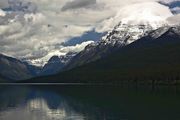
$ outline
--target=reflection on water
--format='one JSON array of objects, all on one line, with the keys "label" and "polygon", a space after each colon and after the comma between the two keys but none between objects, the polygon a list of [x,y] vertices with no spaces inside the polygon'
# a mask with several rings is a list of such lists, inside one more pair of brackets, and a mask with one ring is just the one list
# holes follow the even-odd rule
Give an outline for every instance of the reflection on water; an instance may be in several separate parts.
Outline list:
[{"label": "reflection on water", "polygon": [[56,94],[46,91],[40,91],[36,89],[28,87],[17,86],[15,87],[9,86],[11,87],[5,88],[3,92],[1,90],[0,99],[1,103],[0,104],[1,105],[0,110],[1,108],[0,115],[0,120],[82,120],[85,118],[79,113],[78,113],[71,108],[65,100],[64,98]]},{"label": "reflection on water", "polygon": [[72,111],[68,112],[68,106],[65,105],[65,104],[57,109],[50,109],[47,104],[45,100],[37,98],[38,99],[33,99],[29,101],[28,102],[25,106],[19,106],[15,108],[11,108],[5,111],[1,112],[1,116],[0,119],[3,120],[37,120],[71,120],[69,119],[78,120],[83,120],[83,116],[79,114],[74,111]]},{"label": "reflection on water", "polygon": [[178,87],[167,87],[169,86],[162,87],[158,87],[154,89],[146,87],[138,88],[123,88],[111,86],[47,86],[36,86],[32,87],[28,86],[0,86],[0,120],[180,120],[180,96],[178,92]]}]

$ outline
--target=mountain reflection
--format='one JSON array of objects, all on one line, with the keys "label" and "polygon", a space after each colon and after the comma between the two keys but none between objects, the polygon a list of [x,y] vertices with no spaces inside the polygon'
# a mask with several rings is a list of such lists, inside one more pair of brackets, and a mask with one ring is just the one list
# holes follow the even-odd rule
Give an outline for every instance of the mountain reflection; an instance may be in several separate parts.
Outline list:
[{"label": "mountain reflection", "polygon": [[97,87],[89,86],[91,87],[77,86],[64,86],[38,86],[34,87],[26,86],[0,86],[0,120],[153,120],[170,120],[168,119],[176,120],[176,118],[180,118],[179,110],[180,106],[179,102],[180,98],[178,87],[160,87],[155,89],[151,87],[145,87],[140,89],[140,90],[128,88],[128,90],[122,88],[111,86],[113,87]]},{"label": "mountain reflection", "polygon": [[[105,117],[105,112],[104,110],[90,104],[86,102],[80,101],[77,99],[73,99],[76,95],[76,91],[74,96],[69,94],[66,94],[63,90],[65,89],[57,89],[59,90],[52,89],[48,87],[43,87],[43,89],[39,89],[38,87],[18,86],[11,86],[7,87],[0,87],[1,91],[0,92],[0,120],[99,120],[103,120],[107,117]],[[73,94],[73,89],[71,89],[67,91],[72,91]],[[78,96],[81,97],[85,97],[86,95]]]},{"label": "mountain reflection", "polygon": [[[1,102],[0,120],[47,120],[82,120],[84,119],[83,115],[82,115],[78,113],[70,107],[66,101],[61,97],[53,93],[51,94],[47,92],[47,93],[42,92],[34,90],[29,88],[29,89],[25,87],[20,87],[23,89],[15,88],[11,88],[11,90],[16,90],[12,92],[8,92],[7,88],[6,91],[6,96],[2,93],[0,98]],[[57,101],[58,101],[58,106],[56,106],[56,109],[53,109],[53,106],[56,105]],[[53,102],[55,104],[51,106],[50,106]],[[19,96],[17,97],[13,96],[15,95]],[[19,95],[19,91],[20,93],[22,95]],[[14,101],[14,103],[11,102]]]}]

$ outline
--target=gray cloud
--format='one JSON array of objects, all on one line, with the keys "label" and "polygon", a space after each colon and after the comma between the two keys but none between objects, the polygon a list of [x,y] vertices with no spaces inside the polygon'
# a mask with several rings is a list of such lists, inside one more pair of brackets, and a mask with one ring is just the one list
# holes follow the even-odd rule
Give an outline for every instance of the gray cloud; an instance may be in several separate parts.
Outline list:
[{"label": "gray cloud", "polygon": [[9,6],[8,1],[9,0],[0,0],[0,9],[5,8]]},{"label": "gray cloud", "polygon": [[160,3],[164,5],[169,7],[173,14],[179,14],[180,12],[180,1],[178,0],[161,0]]},{"label": "gray cloud", "polygon": [[180,14],[177,14],[177,15],[170,17],[166,20],[170,21],[168,22],[173,25],[180,24]]},{"label": "gray cloud", "polygon": [[92,5],[96,4],[96,0],[74,0],[70,2],[68,2],[63,6],[61,10],[64,11],[71,9],[75,9],[82,8]]},{"label": "gray cloud", "polygon": [[175,14],[180,14],[180,6],[178,7],[172,8],[171,11]]},{"label": "gray cloud", "polygon": [[[150,8],[151,5],[145,6],[143,5],[139,7],[131,8],[132,4],[137,4],[149,2],[156,2],[156,0],[130,0],[126,1],[118,0],[51,0],[0,0],[0,52],[20,59],[29,58],[30,61],[32,57],[34,61],[49,60],[43,58],[48,58],[54,55],[58,55],[67,53],[69,51],[75,51],[74,47],[66,47],[63,43],[75,37],[80,37],[88,31],[94,29],[98,32],[106,32],[114,27],[116,23],[120,22],[122,17],[128,17],[129,14],[134,15],[131,11],[136,11],[142,7],[152,9],[158,11],[158,16],[163,16],[170,12],[169,8],[162,6]],[[124,6],[126,9],[124,14],[120,14]],[[84,8],[87,10],[80,10],[77,8]],[[10,5],[6,2],[10,1]],[[89,39],[84,40],[89,42]],[[119,17],[118,12],[120,15]]]}]

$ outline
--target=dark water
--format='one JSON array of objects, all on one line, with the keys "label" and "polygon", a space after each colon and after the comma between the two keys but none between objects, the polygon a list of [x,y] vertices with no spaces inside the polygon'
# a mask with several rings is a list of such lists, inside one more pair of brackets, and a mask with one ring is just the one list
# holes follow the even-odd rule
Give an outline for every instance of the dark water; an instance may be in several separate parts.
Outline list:
[{"label": "dark water", "polygon": [[179,87],[172,86],[150,87],[144,86],[139,87],[105,86],[62,86],[55,85],[57,86],[0,86],[0,120],[180,120],[180,91]]}]

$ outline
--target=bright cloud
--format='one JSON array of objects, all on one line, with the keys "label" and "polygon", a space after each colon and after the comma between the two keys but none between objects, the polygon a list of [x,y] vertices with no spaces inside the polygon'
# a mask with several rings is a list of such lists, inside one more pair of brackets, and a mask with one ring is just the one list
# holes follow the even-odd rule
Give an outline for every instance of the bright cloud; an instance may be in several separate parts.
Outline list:
[{"label": "bright cloud", "polygon": [[[50,56],[54,54],[54,51],[58,51],[64,49],[66,54],[72,50],[77,51],[72,47],[63,46],[64,43],[73,38],[80,36],[85,33],[94,29],[98,32],[106,32],[112,29],[116,24],[122,20],[130,21],[133,22],[138,20],[139,22],[144,20],[136,18],[142,18],[139,16],[146,15],[146,19],[152,18],[153,20],[160,19],[164,19],[167,17],[173,16],[170,10],[167,6],[161,5],[154,0],[130,0],[126,1],[116,0],[0,0],[0,53],[4,53],[18,58],[25,58],[31,60],[31,58],[39,60],[47,56]],[[151,12],[141,13],[140,11],[144,11],[146,10]],[[134,14],[138,15],[134,18],[132,17]],[[155,14],[153,19],[150,15]]]},{"label": "bright cloud", "polygon": [[[89,44],[93,43],[93,41],[86,41],[88,42],[84,42],[80,44],[76,44],[75,46],[70,46],[62,47],[64,46],[59,46],[59,49],[57,50],[53,50],[49,53],[44,56],[40,59],[32,58],[28,61],[32,63],[35,65],[40,66],[44,66],[52,56],[63,56],[67,54],[68,53],[77,53],[81,51]],[[42,54],[41,52],[40,56]]]},{"label": "bright cloud", "polygon": [[107,31],[107,30],[111,30],[114,26],[118,24],[119,22],[120,21],[125,24],[150,24],[155,27],[158,25],[165,24],[166,24],[166,19],[169,17],[173,16],[173,15],[169,9],[169,8],[165,6],[155,2],[144,2],[146,3],[141,3],[129,5],[121,8],[117,13],[115,16],[103,21],[97,28],[96,30],[100,32]]},{"label": "bright cloud", "polygon": [[5,12],[0,9],[0,17],[3,17],[7,14]]}]

